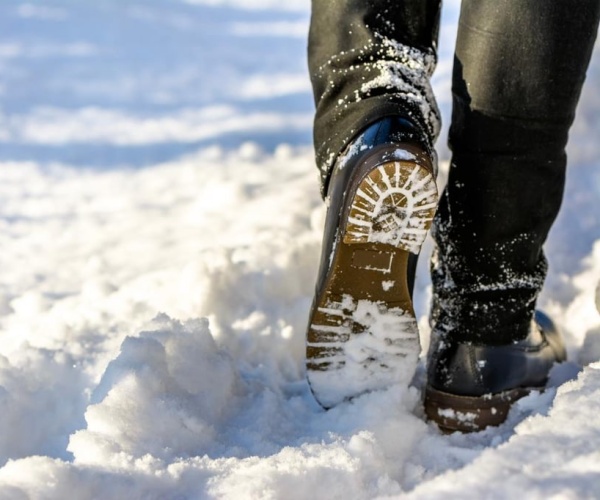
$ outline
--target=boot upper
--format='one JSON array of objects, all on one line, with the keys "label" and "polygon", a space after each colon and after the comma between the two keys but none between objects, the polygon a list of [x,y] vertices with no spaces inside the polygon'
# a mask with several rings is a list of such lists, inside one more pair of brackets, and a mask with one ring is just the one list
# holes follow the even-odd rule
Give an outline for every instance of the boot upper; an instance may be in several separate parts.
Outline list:
[{"label": "boot upper", "polygon": [[566,360],[566,353],[563,341],[553,322],[544,314],[537,311],[527,338],[504,345],[479,345],[450,339],[446,336],[436,335],[431,344],[428,360],[428,386],[436,390],[462,396],[478,397],[490,394],[495,394],[514,389],[544,387],[553,364]]}]

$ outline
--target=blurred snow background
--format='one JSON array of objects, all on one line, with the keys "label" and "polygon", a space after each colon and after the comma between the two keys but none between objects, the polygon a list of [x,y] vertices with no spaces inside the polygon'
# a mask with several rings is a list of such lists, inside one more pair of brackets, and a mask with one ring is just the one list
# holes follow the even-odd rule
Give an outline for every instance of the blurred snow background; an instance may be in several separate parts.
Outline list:
[{"label": "blurred snow background", "polygon": [[[594,303],[600,275],[599,160],[600,56],[596,50],[569,147],[570,168],[564,206],[547,246],[551,269],[541,303],[566,332],[571,361],[555,369],[548,391],[521,400],[502,427],[471,435],[443,435],[423,421],[418,387],[370,394],[324,413],[311,398],[303,373],[304,328],[317,264],[323,215],[311,149],[312,102],[305,60],[309,0],[167,0],[78,2],[74,0],[28,2],[0,0],[0,498],[363,498],[405,496],[420,498],[462,497],[593,498],[600,492],[600,319]],[[459,1],[445,1],[439,65],[433,81],[448,127],[451,62]],[[424,346],[427,342],[426,313],[430,292],[426,258],[421,260],[416,295]],[[443,135],[438,146],[443,163],[449,159]]]}]

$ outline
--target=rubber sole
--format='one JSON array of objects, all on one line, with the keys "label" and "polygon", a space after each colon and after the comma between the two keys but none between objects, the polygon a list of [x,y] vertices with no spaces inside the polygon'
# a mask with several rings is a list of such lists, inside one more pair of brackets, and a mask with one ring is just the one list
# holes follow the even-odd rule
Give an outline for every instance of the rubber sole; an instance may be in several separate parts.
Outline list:
[{"label": "rubber sole", "polygon": [[478,432],[489,426],[497,426],[502,424],[506,419],[512,405],[519,399],[527,395],[533,390],[543,390],[543,388],[519,388],[497,394],[492,394],[479,397],[472,397],[450,394],[427,387],[425,392],[424,407],[427,418],[436,423],[443,432],[449,433],[457,431],[462,432]]},{"label": "rubber sole", "polygon": [[438,195],[431,165],[423,165],[414,161],[388,161],[376,165],[348,187],[339,230],[324,285],[313,303],[307,337],[307,376],[314,395],[323,407],[328,408],[365,392],[400,384],[408,385],[413,377],[420,352],[418,329],[407,282],[407,266],[409,253],[418,253],[425,239],[437,207]]}]

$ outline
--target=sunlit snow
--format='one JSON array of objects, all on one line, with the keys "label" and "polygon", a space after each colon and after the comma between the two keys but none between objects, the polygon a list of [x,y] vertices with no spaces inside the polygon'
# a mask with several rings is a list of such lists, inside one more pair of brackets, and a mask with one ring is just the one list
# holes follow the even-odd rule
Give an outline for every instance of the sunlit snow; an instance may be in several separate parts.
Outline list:
[{"label": "sunlit snow", "polygon": [[[394,497],[425,498],[592,498],[600,492],[600,320],[595,289],[600,279],[600,120],[600,55],[596,49],[569,146],[570,167],[564,205],[546,248],[551,268],[540,303],[566,333],[570,361],[554,369],[548,389],[519,401],[503,426],[472,435],[444,435],[424,421],[421,402],[422,362],[413,387],[376,391],[324,412],[311,397],[304,373],[304,336],[318,262],[324,213],[311,146],[312,101],[305,59],[309,0],[149,0],[145,2],[53,0],[42,2],[2,1],[0,11],[0,498],[254,498],[309,499]],[[459,0],[445,1],[439,63],[432,82],[445,120],[439,145],[442,184],[450,155],[444,143],[449,120],[451,63]],[[431,291],[425,257],[420,263],[415,299],[424,350],[428,342],[427,310]]]}]

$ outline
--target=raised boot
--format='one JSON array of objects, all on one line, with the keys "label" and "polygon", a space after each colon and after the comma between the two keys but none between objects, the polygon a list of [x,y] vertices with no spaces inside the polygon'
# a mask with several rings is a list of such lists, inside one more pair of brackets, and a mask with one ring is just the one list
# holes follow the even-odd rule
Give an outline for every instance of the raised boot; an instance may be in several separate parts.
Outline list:
[{"label": "raised boot", "polygon": [[308,326],[306,357],[307,376],[313,394],[323,407],[328,408],[367,391],[385,388],[395,384],[408,385],[413,377],[420,351],[418,329],[411,298],[414,269],[418,253],[433,219],[438,199],[432,154],[419,139],[419,131],[407,120],[395,117],[384,119],[368,127],[348,147],[335,164],[327,191],[329,206],[326,220],[320,268]]}]

